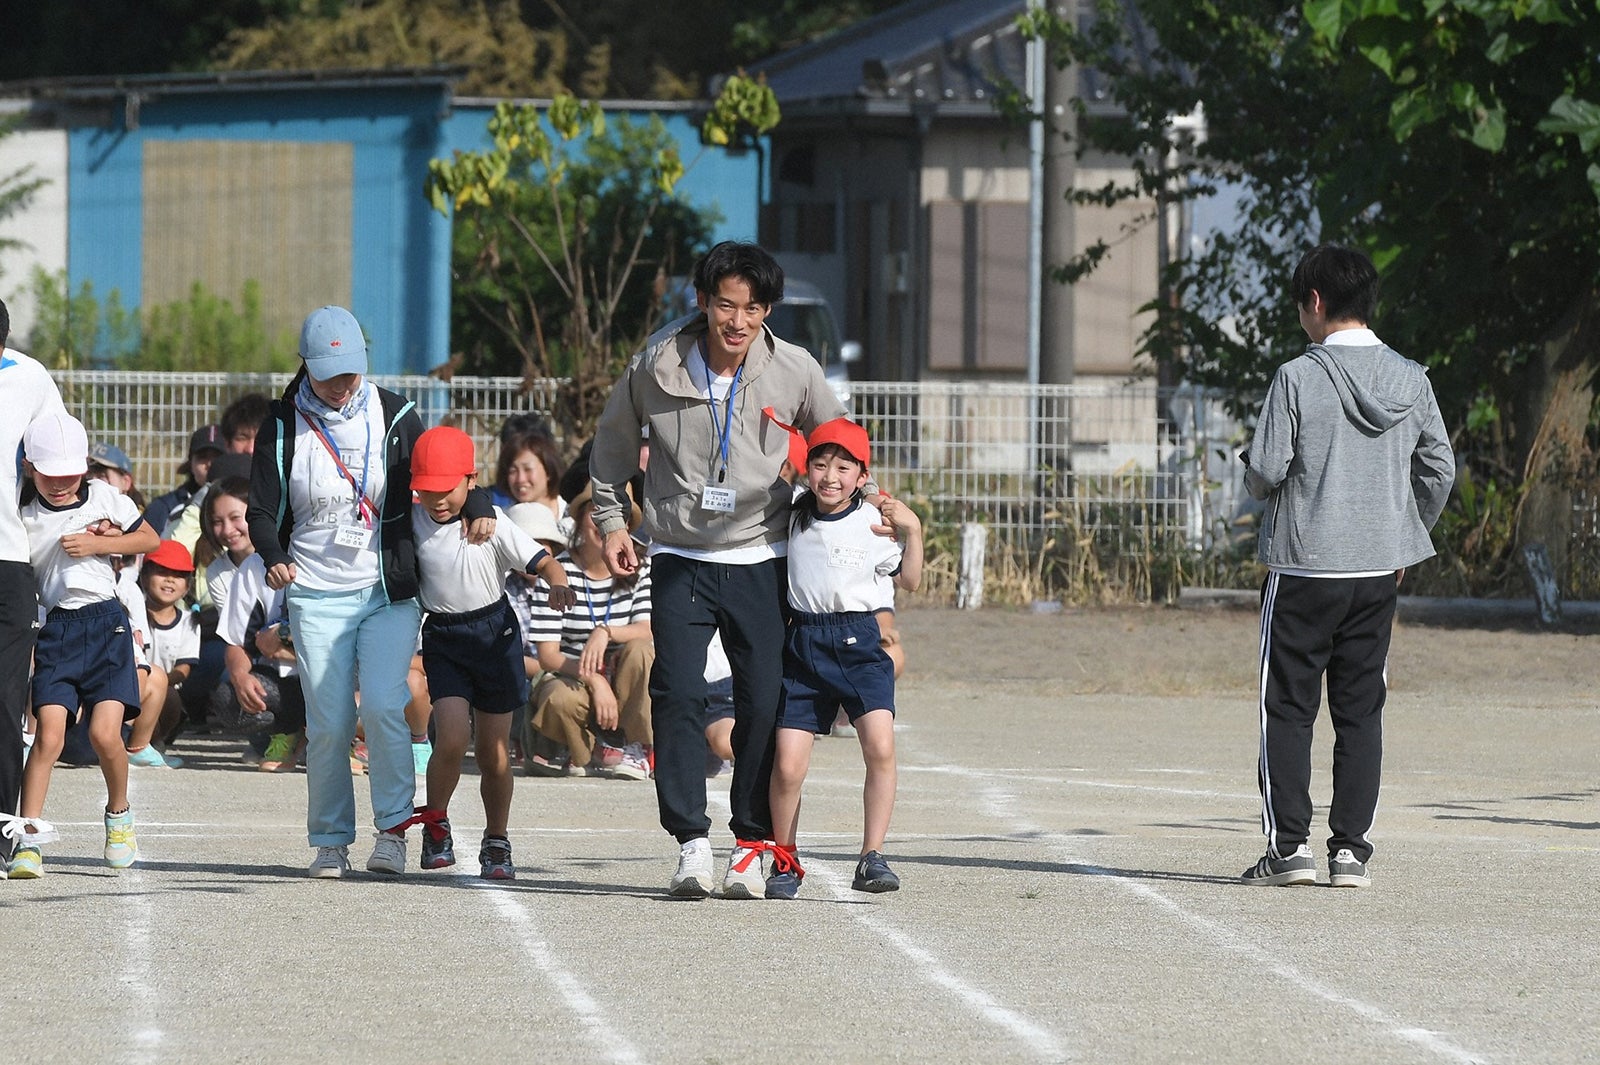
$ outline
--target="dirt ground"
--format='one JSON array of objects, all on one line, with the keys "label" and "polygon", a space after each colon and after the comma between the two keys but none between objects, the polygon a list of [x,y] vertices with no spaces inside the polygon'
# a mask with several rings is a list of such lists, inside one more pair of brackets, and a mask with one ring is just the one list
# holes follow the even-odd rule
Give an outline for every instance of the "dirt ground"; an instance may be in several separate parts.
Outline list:
[{"label": "dirt ground", "polygon": [[[903,607],[898,618],[906,639],[909,668],[919,681],[970,681],[973,673],[987,668],[995,685],[1035,693],[1154,695],[1235,695],[1253,704],[1258,664],[1259,615],[1253,604],[1072,609],[1054,614],[990,607],[974,612],[913,604]],[[1544,632],[1524,617],[1438,619],[1432,610],[1425,622],[1408,617],[1403,600],[1391,648],[1389,688],[1396,694],[1421,690],[1469,693],[1474,697],[1516,693],[1520,699],[1587,702],[1595,689],[1597,636],[1578,627]]]}]

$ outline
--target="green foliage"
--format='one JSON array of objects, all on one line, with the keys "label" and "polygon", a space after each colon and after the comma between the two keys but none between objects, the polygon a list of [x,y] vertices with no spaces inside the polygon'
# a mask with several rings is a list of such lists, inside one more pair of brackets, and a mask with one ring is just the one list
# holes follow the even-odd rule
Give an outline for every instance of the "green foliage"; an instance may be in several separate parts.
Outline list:
[{"label": "green foliage", "polygon": [[443,4],[425,0],[372,0],[368,2],[321,3],[317,0],[301,0],[297,10],[262,24],[236,29],[217,50],[216,67],[233,70],[273,69],[286,70],[349,68],[370,69],[448,65],[466,68],[457,91],[470,95],[549,95],[562,91],[568,77],[606,79],[608,71],[589,69],[584,58],[607,62],[607,52],[573,58],[566,33],[536,30],[523,19],[516,0],[496,0]]},{"label": "green foliage", "polygon": [[259,283],[253,280],[245,282],[237,310],[229,300],[210,292],[197,281],[191,288],[188,299],[147,309],[140,344],[135,352],[118,362],[118,368],[163,371],[291,372],[298,367],[297,339],[285,330],[275,334],[264,324]]},{"label": "green foliage", "polygon": [[30,281],[30,298],[35,308],[34,324],[27,340],[27,349],[32,356],[53,369],[108,367],[119,355],[132,349],[138,341],[137,317],[122,307],[119,294],[113,289],[103,301],[95,294],[92,284],[86,281],[74,292],[70,291],[65,272],[52,273],[36,266]]},{"label": "green foliage", "polygon": [[707,144],[719,146],[742,145],[762,136],[776,126],[781,118],[776,94],[768,87],[764,76],[750,78],[741,71],[726,80],[722,89],[702,124],[702,140]]},{"label": "green foliage", "polygon": [[142,326],[138,315],[124,309],[116,289],[101,300],[87,281],[70,293],[65,274],[35,269],[31,284],[31,298],[38,312],[28,343],[29,353],[52,368],[106,368],[161,371],[292,371],[297,364],[296,339],[284,331],[273,335],[263,322],[259,284],[246,282],[239,309],[195,282],[188,299],[147,309]]},{"label": "green foliage", "polygon": [[693,251],[708,239],[711,221],[673,193],[685,169],[673,139],[657,117],[642,124],[620,119],[608,123],[598,105],[559,95],[545,113],[530,105],[499,104],[490,120],[491,149],[430,161],[426,191],[436,211],[455,214],[453,261],[456,300],[452,323],[456,366],[471,372],[571,379],[554,412],[570,438],[584,438],[623,359],[640,345],[656,321],[666,275],[686,269]]},{"label": "green foliage", "polygon": [[[1152,52],[1134,48],[1121,3],[1106,1],[1085,29],[1038,15],[1029,25],[1050,40],[1054,56],[1099,68],[1129,115],[1118,122],[1079,117],[1082,143],[1134,157],[1135,180],[1109,191],[1111,197],[1186,201],[1229,182],[1241,191],[1238,224],[1173,264],[1167,282],[1181,296],[1174,307],[1151,307],[1158,318],[1145,339],[1150,353],[1201,381],[1255,393],[1276,364],[1304,343],[1285,295],[1288,272],[1303,248],[1322,239],[1351,243],[1370,252],[1385,277],[1379,331],[1395,347],[1429,365],[1446,411],[1461,411],[1482,392],[1510,410],[1523,364],[1592,293],[1600,276],[1600,206],[1590,188],[1591,149],[1600,141],[1600,73],[1592,59],[1600,38],[1600,9],[1533,0],[1512,4],[1441,0],[1419,5],[1370,0],[1185,0],[1139,8],[1161,45]],[[1202,140],[1170,121],[1203,106],[1207,129]]]}]

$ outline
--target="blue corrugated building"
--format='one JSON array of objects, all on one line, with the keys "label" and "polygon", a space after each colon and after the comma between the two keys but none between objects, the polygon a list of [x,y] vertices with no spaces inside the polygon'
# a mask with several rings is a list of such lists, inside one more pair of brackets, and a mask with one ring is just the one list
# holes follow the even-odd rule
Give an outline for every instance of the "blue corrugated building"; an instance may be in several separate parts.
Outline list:
[{"label": "blue corrugated building", "polygon": [[[124,306],[151,306],[185,298],[194,282],[234,300],[248,279],[261,283],[264,316],[272,327],[294,329],[308,310],[325,302],[350,306],[370,335],[374,373],[424,372],[445,362],[449,355],[450,222],[432,210],[422,192],[429,159],[489,145],[486,125],[495,101],[454,101],[451,70],[274,72],[66,79],[0,85],[0,99],[24,100],[32,131],[56,131],[66,140],[62,179],[67,184],[64,263],[73,289],[87,281],[102,295],[116,289]],[[700,149],[694,105],[616,104],[606,109],[641,117],[646,110],[658,113],[693,165],[679,187],[681,195],[720,214],[716,237],[755,237],[759,207],[757,156]]]}]

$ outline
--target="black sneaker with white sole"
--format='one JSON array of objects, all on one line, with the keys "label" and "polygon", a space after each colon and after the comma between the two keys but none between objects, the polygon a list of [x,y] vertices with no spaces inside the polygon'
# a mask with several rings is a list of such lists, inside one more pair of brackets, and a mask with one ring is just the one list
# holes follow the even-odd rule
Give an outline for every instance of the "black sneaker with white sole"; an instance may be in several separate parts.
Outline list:
[{"label": "black sneaker with white sole", "polygon": [[1296,886],[1314,884],[1316,880],[1316,863],[1308,845],[1302,844],[1291,854],[1282,858],[1275,858],[1269,853],[1263,856],[1257,863],[1242,874],[1241,878],[1244,883],[1257,886]]},{"label": "black sneaker with white sole", "polygon": [[1349,849],[1341,849],[1329,859],[1330,883],[1331,887],[1368,887],[1371,883],[1366,864],[1356,859]]}]

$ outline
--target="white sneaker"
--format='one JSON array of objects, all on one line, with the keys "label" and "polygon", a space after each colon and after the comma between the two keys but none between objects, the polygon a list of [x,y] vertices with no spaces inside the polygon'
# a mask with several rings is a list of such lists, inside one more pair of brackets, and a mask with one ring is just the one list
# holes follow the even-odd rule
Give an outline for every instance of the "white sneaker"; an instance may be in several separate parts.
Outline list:
[{"label": "white sneaker", "polygon": [[766,849],[764,844],[749,847],[742,842],[731,851],[728,866],[722,881],[722,897],[728,899],[759,899],[764,897],[766,880]]},{"label": "white sneaker", "polygon": [[313,878],[340,878],[350,867],[347,846],[318,846],[316,854],[309,866],[308,875]]},{"label": "white sneaker", "polygon": [[713,885],[713,858],[709,840],[704,837],[699,837],[680,844],[680,857],[677,870],[669,886],[669,894],[680,897],[703,898],[710,895]]},{"label": "white sneaker", "polygon": [[405,872],[406,844],[404,835],[385,831],[380,831],[375,834],[375,846],[366,864],[367,871],[395,875]]},{"label": "white sneaker", "polygon": [[629,743],[624,747],[621,759],[611,770],[612,778],[644,781],[650,779],[650,752],[643,744]]}]

